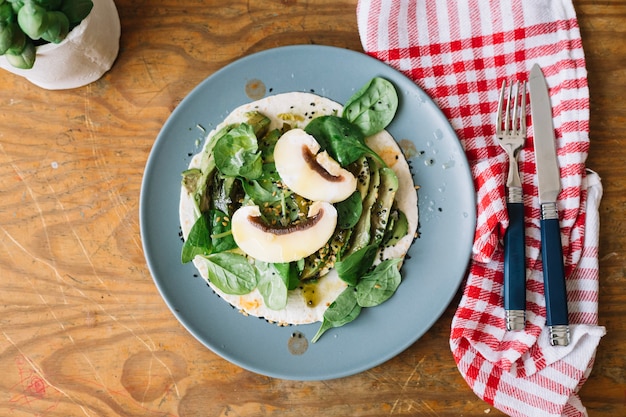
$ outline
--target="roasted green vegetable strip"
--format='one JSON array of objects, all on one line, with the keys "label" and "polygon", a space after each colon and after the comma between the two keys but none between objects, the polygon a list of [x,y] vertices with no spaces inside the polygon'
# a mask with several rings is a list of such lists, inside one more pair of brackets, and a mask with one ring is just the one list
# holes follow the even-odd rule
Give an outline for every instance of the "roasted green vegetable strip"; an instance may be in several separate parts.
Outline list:
[{"label": "roasted green vegetable strip", "polygon": [[380,245],[386,230],[389,216],[398,187],[398,179],[394,171],[389,168],[384,167],[379,170],[380,178],[380,184],[378,190],[378,197],[372,208],[371,227],[372,238],[370,243]]},{"label": "roasted green vegetable strip", "polygon": [[371,172],[367,194],[363,200],[362,215],[353,230],[351,243],[347,253],[350,254],[368,245],[371,240],[371,227],[372,209],[377,200],[379,191],[380,179],[380,172],[377,168],[371,171]]}]

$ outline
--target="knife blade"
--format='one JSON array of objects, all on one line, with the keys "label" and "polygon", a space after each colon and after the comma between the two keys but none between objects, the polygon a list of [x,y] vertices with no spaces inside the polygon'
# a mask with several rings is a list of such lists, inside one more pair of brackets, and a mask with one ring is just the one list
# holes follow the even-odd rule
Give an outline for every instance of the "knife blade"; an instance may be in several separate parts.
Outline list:
[{"label": "knife blade", "polygon": [[540,227],[541,231],[541,246],[543,269],[544,291],[546,306],[546,323],[549,329],[550,343],[554,346],[567,346],[570,341],[566,288],[557,200],[561,188],[560,183],[560,175],[556,151],[555,137],[552,114],[552,108],[546,80],[540,66],[536,63],[530,71],[529,84],[532,122],[533,126],[536,167],[537,171],[539,200],[541,207]]}]

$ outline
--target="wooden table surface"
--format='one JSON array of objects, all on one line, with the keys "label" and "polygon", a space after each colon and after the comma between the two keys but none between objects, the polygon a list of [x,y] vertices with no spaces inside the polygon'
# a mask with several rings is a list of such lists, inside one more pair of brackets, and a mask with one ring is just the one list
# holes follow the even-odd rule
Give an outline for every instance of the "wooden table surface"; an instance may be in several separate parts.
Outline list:
[{"label": "wooden table surface", "polygon": [[[302,382],[274,379],[245,371],[214,354],[193,338],[172,315],[155,287],[145,261],[139,229],[139,196],[144,167],[157,134],[173,109],[203,79],[230,62],[251,53],[291,44],[322,44],[362,51],[356,24],[356,0],[266,0],[221,2],[216,0],[117,0],[122,29],[120,54],[113,68],[101,80],[80,89],[49,92],[5,71],[0,71],[0,382],[0,416],[383,416],[496,416],[502,414],[474,395],[460,375],[448,347],[449,330],[458,295],[433,327],[419,341],[389,362],[352,377],[320,382]],[[601,1],[575,1],[587,59],[591,97],[591,150],[587,165],[601,175],[605,191],[601,206],[600,263],[600,324],[607,327],[607,335],[601,340],[593,372],[580,394],[591,416],[626,416],[626,221],[626,45],[626,1]]]}]

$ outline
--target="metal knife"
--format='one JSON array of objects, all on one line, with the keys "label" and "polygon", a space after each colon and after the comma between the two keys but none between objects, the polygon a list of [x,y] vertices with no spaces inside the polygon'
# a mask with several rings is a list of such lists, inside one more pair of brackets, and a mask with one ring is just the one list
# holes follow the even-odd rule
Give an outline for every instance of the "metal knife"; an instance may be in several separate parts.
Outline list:
[{"label": "metal knife", "polygon": [[546,321],[549,331],[551,346],[567,346],[570,341],[566,288],[558,211],[556,201],[561,189],[551,105],[547,83],[539,65],[535,64],[531,69],[529,81],[531,111],[534,135],[534,142],[536,166],[537,171],[539,200],[541,207],[541,247],[543,268],[544,290],[546,306]]}]

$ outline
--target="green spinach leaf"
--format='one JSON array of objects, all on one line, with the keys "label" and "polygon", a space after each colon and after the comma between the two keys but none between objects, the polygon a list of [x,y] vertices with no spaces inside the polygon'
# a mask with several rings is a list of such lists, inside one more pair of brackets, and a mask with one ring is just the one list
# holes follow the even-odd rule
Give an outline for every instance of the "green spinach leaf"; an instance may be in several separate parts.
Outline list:
[{"label": "green spinach leaf", "polygon": [[390,298],[395,292],[401,282],[401,276],[397,266],[401,261],[400,257],[386,260],[377,265],[375,269],[362,277],[356,286],[356,298],[359,305],[363,307],[373,307],[381,304]]},{"label": "green spinach leaf", "polygon": [[345,229],[352,229],[357,223],[361,216],[363,208],[363,204],[360,191],[356,191],[346,199],[336,204],[337,213],[338,217],[337,222],[338,227]]},{"label": "green spinach leaf", "polygon": [[358,160],[361,156],[366,154],[370,155],[384,164],[381,158],[365,144],[365,137],[359,127],[346,119],[332,115],[318,117],[312,120],[305,128],[305,132],[313,136],[320,145],[322,149],[327,151],[332,158],[344,167]]},{"label": "green spinach leaf", "polygon": [[283,278],[287,284],[288,290],[292,290],[298,287],[300,283],[298,267],[296,262],[292,262],[290,263],[274,263],[273,266]]},{"label": "green spinach leaf", "polygon": [[369,269],[375,260],[378,249],[378,245],[368,245],[352,253],[345,258],[335,263],[335,267],[340,278],[345,282],[352,286],[356,286],[359,280]]},{"label": "green spinach leaf", "polygon": [[210,282],[223,292],[227,294],[240,295],[248,294],[256,288],[258,280],[257,274],[257,270],[248,260],[245,256],[229,252],[211,254],[205,257],[208,269],[208,275]]},{"label": "green spinach leaf", "polygon": [[[289,264],[276,264],[261,262],[255,262],[258,272],[258,279],[257,288],[263,298],[265,305],[272,310],[282,310],[287,306],[288,298],[289,272]],[[287,265],[286,269],[282,266]]]},{"label": "green spinach leaf", "polygon": [[284,132],[279,129],[275,129],[270,131],[259,139],[259,149],[261,150],[263,161],[267,163],[274,162],[274,156],[273,154],[275,146],[277,142],[280,137]]},{"label": "green spinach leaf", "polygon": [[202,214],[196,221],[192,227],[181,251],[181,262],[186,263],[191,261],[197,255],[205,256],[214,253],[226,251],[237,247],[230,231],[231,226],[225,214],[218,210],[211,210]]},{"label": "green spinach leaf", "polygon": [[348,287],[343,291],[327,309],[324,314],[322,323],[316,334],[312,339],[312,343],[314,343],[328,330],[333,328],[340,327],[352,321],[357,318],[361,311],[361,306],[357,303],[355,289],[352,287]]},{"label": "green spinach leaf", "polygon": [[257,179],[249,180],[242,180],[243,189],[248,197],[253,200],[255,204],[262,206],[265,202],[272,203],[280,201],[288,192],[283,188],[279,187],[280,177],[275,167],[275,163],[264,163],[262,166],[262,174]]},{"label": "green spinach leaf", "polygon": [[228,176],[237,176],[249,179],[256,179],[262,175],[262,162],[261,153],[258,149],[257,139],[254,132],[253,127],[245,123],[241,124],[231,129],[222,137],[217,141],[213,150],[216,165],[219,171]]},{"label": "green spinach leaf", "polygon": [[232,235],[231,228],[231,223],[228,215],[218,210],[212,210],[208,213],[211,217],[211,243],[213,248],[213,252],[215,253],[227,251],[238,247]]},{"label": "green spinach leaf", "polygon": [[212,253],[211,246],[211,241],[209,228],[210,221],[208,218],[208,213],[203,213],[195,222],[190,231],[188,236],[183,245],[181,253],[181,262],[184,264],[193,260],[196,255],[208,255]]},{"label": "green spinach leaf", "polygon": [[389,81],[379,77],[375,77],[352,96],[344,105],[343,117],[358,126],[365,137],[370,136],[383,130],[393,119],[398,107],[398,97],[394,86]]}]

